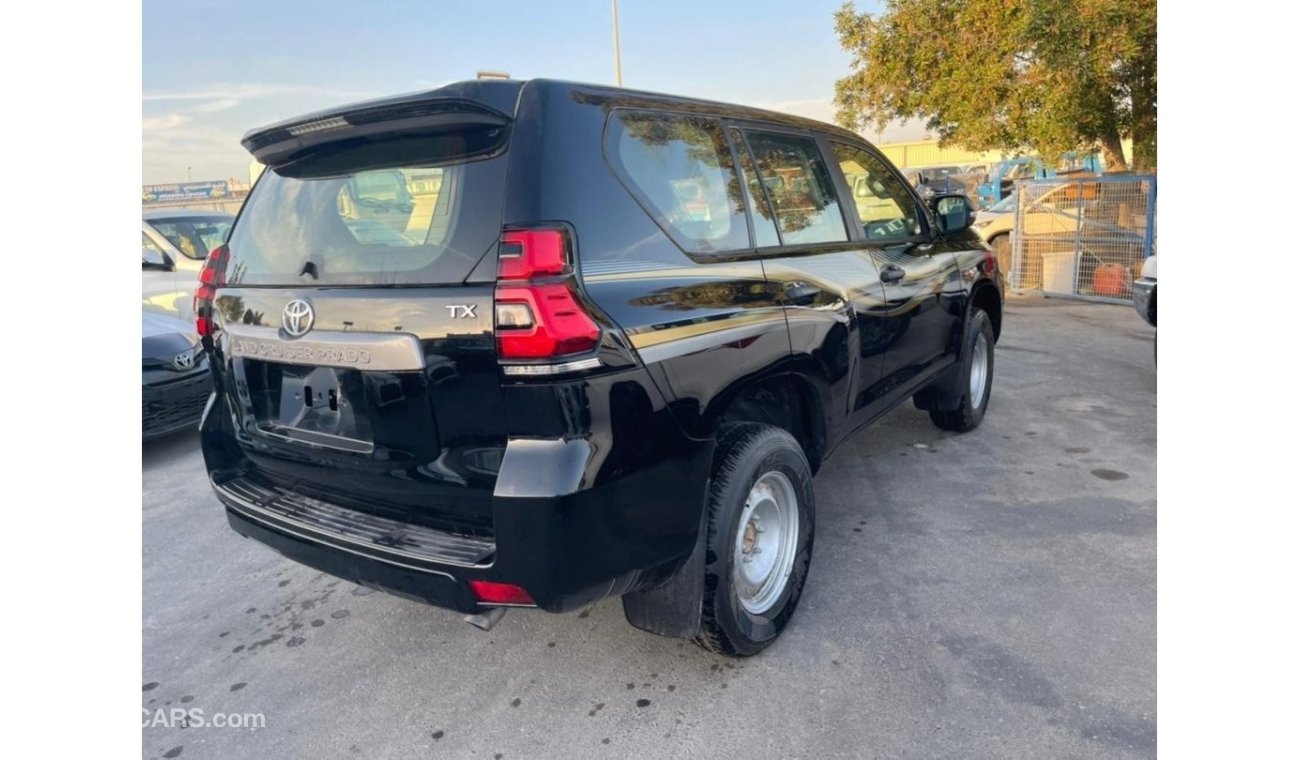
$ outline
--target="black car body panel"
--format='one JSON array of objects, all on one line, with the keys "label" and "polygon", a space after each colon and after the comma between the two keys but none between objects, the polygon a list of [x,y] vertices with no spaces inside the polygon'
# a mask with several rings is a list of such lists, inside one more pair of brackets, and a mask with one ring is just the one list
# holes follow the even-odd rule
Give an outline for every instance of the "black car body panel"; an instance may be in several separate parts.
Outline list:
[{"label": "black car body panel", "polygon": [[[588,85],[535,80],[461,83],[427,93],[321,112],[248,134],[244,146],[271,163],[268,175],[341,141],[384,140],[386,135],[470,129],[492,134],[490,149],[467,160],[501,166],[500,206],[485,205],[500,230],[558,229],[571,246],[573,299],[599,329],[598,340],[572,371],[501,357],[493,315],[498,263],[495,245],[448,282],[404,282],[400,273],[372,283],[314,280],[332,266],[307,267],[278,284],[241,271],[236,249],[233,280],[217,291],[214,306],[221,329],[210,342],[218,397],[202,423],[202,444],[209,476],[234,528],[298,561],[353,581],[470,613],[488,605],[468,590],[474,580],[518,584],[542,610],[569,611],[603,597],[654,588],[673,578],[697,551],[718,425],[730,419],[764,419],[796,428],[814,468],[845,436],[944,376],[957,362],[965,318],[976,301],[1001,321],[1002,277],[974,232],[937,236],[931,212],[910,189],[926,232],[912,241],[885,246],[867,241],[842,176],[835,179],[847,233],[833,244],[760,246],[704,253],[683,248],[629,183],[607,141],[612,119],[625,112],[670,114],[730,131],[765,129],[813,140],[823,152],[829,139],[875,151],[853,133],[810,120],[737,106]],[[301,338],[287,334],[286,305],[309,302],[316,320]],[[231,233],[232,250],[256,218],[262,178]],[[734,156],[743,142],[728,132],[717,144]],[[753,191],[733,188],[733,202],[744,205]],[[753,213],[736,211],[753,240]],[[386,130],[372,114],[398,114]]]}]

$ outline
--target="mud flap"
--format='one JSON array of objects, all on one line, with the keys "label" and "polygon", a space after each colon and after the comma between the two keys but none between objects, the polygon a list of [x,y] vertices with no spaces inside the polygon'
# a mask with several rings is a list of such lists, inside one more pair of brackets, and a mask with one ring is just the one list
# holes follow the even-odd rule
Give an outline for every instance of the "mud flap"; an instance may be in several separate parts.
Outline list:
[{"label": "mud flap", "polygon": [[701,508],[701,522],[694,547],[691,554],[677,571],[664,584],[654,588],[625,594],[622,598],[625,617],[632,626],[648,632],[667,637],[694,638],[700,631],[704,585],[705,549],[707,534],[707,510]]},{"label": "mud flap", "polygon": [[913,404],[918,409],[928,411],[950,411],[960,407],[964,391],[963,372],[965,359],[963,358],[941,373],[928,385],[913,395]]}]

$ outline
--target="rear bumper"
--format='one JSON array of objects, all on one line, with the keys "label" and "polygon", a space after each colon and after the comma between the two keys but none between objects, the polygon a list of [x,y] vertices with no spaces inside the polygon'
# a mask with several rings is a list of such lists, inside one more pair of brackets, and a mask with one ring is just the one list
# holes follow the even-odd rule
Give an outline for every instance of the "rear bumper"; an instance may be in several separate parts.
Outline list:
[{"label": "rear bumper", "polygon": [[258,541],[274,549],[287,558],[322,572],[365,586],[382,590],[403,597],[465,612],[478,610],[477,602],[466,584],[451,574],[434,570],[418,570],[362,555],[349,553],[311,539],[272,528],[227,503],[226,513],[231,528],[241,535]]},{"label": "rear bumper", "polygon": [[1156,280],[1148,278],[1140,278],[1133,282],[1133,298],[1134,308],[1143,319],[1152,326],[1156,327],[1156,315],[1153,307],[1156,285]]},{"label": "rear bumper", "polygon": [[[474,579],[516,584],[526,590],[539,608],[553,612],[573,611],[607,596],[614,596],[660,583],[688,557],[697,539],[713,445],[702,440],[675,457],[607,483],[565,495],[543,496],[535,489],[501,496],[508,479],[503,475],[493,499],[494,535],[490,538],[455,535],[399,524],[264,484],[251,489],[245,476],[214,476],[213,490],[226,509],[228,521],[236,532],[265,544],[288,558],[334,576],[410,599],[469,613],[484,609],[467,585]],[[548,449],[529,446],[528,471],[539,473],[534,483],[545,485],[547,473],[561,469],[561,461],[549,466],[544,460]],[[572,456],[573,441],[550,449],[558,456]]]}]

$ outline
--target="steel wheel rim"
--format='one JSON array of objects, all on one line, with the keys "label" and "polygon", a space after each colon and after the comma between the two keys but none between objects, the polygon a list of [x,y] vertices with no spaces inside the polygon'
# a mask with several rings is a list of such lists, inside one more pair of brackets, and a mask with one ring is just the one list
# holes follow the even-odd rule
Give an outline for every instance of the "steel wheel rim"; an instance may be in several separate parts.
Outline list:
[{"label": "steel wheel rim", "polygon": [[988,371],[989,350],[987,338],[981,332],[977,337],[973,349],[970,377],[970,395],[972,408],[977,408],[982,404],[986,390]]},{"label": "steel wheel rim", "polygon": [[784,592],[793,568],[798,539],[798,504],[794,485],[783,472],[769,471],[757,479],[746,499],[736,531],[733,555],[733,582],[739,602],[746,611],[752,614],[763,614],[773,607]]}]

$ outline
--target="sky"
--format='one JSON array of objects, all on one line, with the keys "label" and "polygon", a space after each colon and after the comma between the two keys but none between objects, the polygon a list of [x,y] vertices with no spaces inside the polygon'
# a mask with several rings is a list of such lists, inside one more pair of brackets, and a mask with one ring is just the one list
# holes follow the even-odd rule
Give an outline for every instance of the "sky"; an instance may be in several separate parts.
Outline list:
[{"label": "sky", "polygon": [[[251,158],[238,143],[249,129],[347,102],[428,89],[474,77],[479,70],[503,71],[518,79],[541,77],[613,84],[614,74],[610,0],[523,0],[340,2],[333,0],[143,0],[143,182],[152,184],[248,177]],[[751,105],[833,122],[832,94],[835,80],[849,73],[850,56],[839,47],[831,16],[842,0],[623,0],[618,4],[624,87]],[[923,139],[925,130],[916,125],[896,125],[867,138],[886,141]],[[877,2],[857,0],[858,10],[876,10]]]}]

